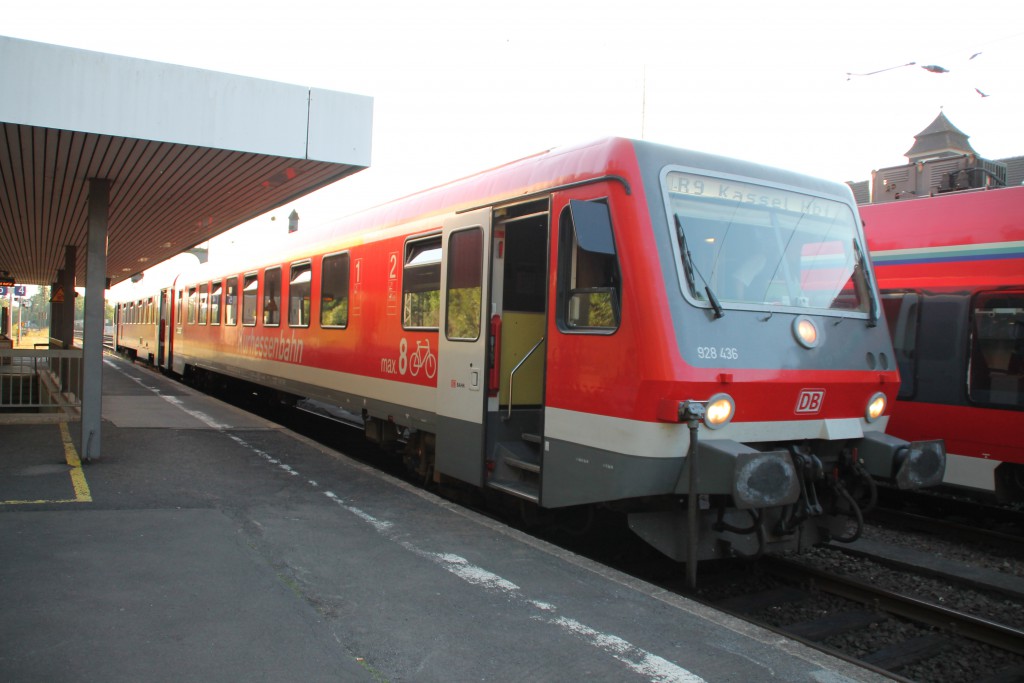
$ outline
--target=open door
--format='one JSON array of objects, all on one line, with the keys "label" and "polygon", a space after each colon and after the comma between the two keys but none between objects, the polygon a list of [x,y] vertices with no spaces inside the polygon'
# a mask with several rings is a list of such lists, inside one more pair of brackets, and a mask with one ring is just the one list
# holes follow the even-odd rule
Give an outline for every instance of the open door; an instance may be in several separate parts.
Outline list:
[{"label": "open door", "polygon": [[163,369],[169,369],[171,364],[169,344],[171,337],[169,333],[169,327],[171,323],[171,289],[162,289],[160,295],[160,299],[158,315],[157,346],[157,367]]},{"label": "open door", "polygon": [[494,335],[494,362],[490,379],[491,396],[488,408],[488,487],[531,502],[540,503],[543,474],[544,399],[547,347],[546,341],[549,222],[548,199],[544,198],[503,208],[495,212],[491,283],[491,328]]},{"label": "open door", "polygon": [[489,296],[485,265],[490,263],[491,213],[487,208],[452,217],[444,222],[442,238],[443,253],[440,302],[441,318],[438,347],[437,424],[435,467],[438,472],[478,486],[483,485],[486,424],[488,329],[486,324]]}]

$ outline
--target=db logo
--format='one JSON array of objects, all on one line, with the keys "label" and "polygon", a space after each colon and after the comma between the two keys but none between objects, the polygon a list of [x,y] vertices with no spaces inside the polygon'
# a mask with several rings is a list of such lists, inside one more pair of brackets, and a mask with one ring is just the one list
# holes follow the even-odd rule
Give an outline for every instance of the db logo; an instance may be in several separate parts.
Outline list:
[{"label": "db logo", "polygon": [[825,391],[821,389],[805,389],[800,392],[795,410],[796,414],[814,414],[820,412],[824,399]]}]

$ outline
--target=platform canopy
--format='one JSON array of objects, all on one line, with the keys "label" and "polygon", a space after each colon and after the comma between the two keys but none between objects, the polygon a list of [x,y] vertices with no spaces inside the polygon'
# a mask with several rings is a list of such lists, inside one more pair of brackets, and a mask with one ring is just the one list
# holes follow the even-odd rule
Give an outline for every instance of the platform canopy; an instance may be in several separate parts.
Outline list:
[{"label": "platform canopy", "polygon": [[76,272],[81,283],[86,273],[89,180],[94,178],[110,180],[107,275],[112,285],[246,221],[362,169],[371,163],[372,98],[46,44],[0,36],[0,276],[5,271],[20,284],[48,285],[57,281],[57,270],[64,267],[66,246],[78,246]]}]

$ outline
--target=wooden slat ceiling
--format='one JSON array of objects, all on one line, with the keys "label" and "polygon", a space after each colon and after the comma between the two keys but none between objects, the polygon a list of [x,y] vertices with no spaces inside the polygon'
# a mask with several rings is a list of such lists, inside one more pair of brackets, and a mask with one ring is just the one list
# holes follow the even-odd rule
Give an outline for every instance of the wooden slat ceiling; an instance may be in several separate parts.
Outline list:
[{"label": "wooden slat ceiling", "polygon": [[77,283],[85,283],[89,177],[111,180],[108,237],[107,277],[114,284],[244,222],[364,168],[344,164],[289,158],[0,122],[0,272],[6,271],[20,284],[52,285],[64,263],[66,245],[77,246]]}]

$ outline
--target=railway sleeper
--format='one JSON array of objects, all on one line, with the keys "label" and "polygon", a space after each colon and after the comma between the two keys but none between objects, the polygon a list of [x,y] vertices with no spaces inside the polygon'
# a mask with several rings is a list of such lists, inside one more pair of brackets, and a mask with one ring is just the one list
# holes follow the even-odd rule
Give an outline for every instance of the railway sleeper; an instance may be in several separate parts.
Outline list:
[{"label": "railway sleeper", "polygon": [[795,636],[814,641],[823,641],[834,636],[869,627],[870,625],[884,621],[888,617],[877,612],[855,610],[830,615],[815,619],[786,625],[781,629]]},{"label": "railway sleeper", "polygon": [[715,602],[717,608],[734,613],[749,615],[755,614],[768,608],[786,604],[801,602],[810,598],[810,594],[805,590],[792,586],[779,586],[771,589],[729,597]]},{"label": "railway sleeper", "polygon": [[864,662],[877,666],[888,671],[894,671],[902,667],[928,659],[937,655],[950,646],[950,641],[941,635],[931,634],[911,638],[902,642],[885,647],[862,658]]}]

